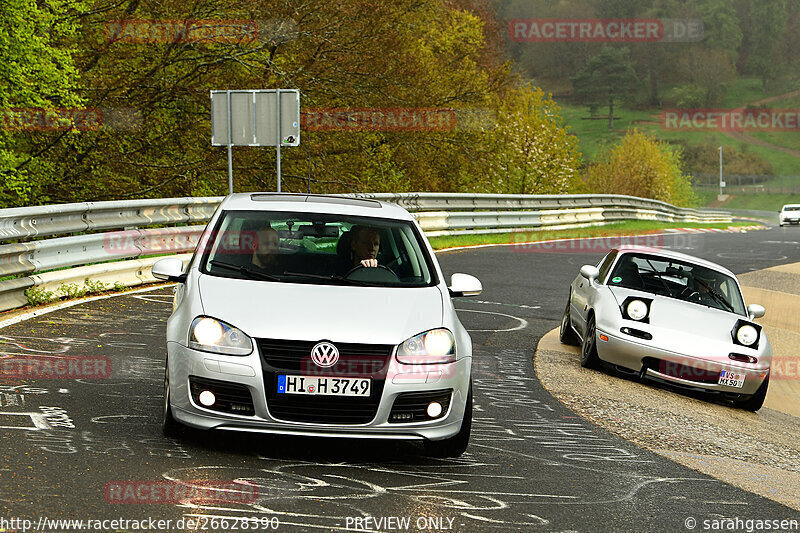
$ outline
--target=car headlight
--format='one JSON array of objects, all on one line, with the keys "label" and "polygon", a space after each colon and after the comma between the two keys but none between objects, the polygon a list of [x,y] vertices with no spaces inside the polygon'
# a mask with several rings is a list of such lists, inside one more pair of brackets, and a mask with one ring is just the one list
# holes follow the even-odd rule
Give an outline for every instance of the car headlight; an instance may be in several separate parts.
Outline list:
[{"label": "car headlight", "polygon": [[448,363],[455,361],[455,342],[452,334],[448,329],[441,328],[428,331],[407,339],[398,348],[396,357],[399,362],[406,364],[425,364]]},{"label": "car headlight", "polygon": [[249,337],[240,330],[225,323],[209,317],[196,317],[192,323],[189,332],[189,347],[198,350],[229,355],[247,355],[253,352],[253,344]]},{"label": "car headlight", "polygon": [[740,344],[747,346],[751,346],[757,341],[758,337],[758,331],[751,325],[746,324],[737,329],[736,337]]},{"label": "car headlight", "polygon": [[629,317],[633,320],[640,321],[646,317],[648,313],[648,307],[646,303],[641,300],[636,299],[629,302],[626,309]]}]

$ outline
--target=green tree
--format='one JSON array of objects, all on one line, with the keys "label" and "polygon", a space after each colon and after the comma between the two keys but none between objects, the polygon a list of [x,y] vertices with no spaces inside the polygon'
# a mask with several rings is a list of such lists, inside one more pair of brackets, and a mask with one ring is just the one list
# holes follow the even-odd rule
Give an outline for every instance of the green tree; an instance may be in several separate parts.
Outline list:
[{"label": "green tree", "polygon": [[708,107],[718,105],[722,102],[726,94],[728,86],[736,77],[735,67],[726,51],[722,49],[709,49],[696,45],[688,48],[677,63],[677,69],[689,83],[678,88],[678,92],[684,94],[690,93],[697,99],[691,102],[687,101],[681,102],[679,98],[676,103],[680,107]]},{"label": "green tree", "polygon": [[595,164],[589,166],[587,174],[587,186],[592,193],[623,194],[659,200],[681,206],[695,205],[696,201],[690,185],[689,177],[683,175],[681,152],[679,147],[672,148],[668,145],[635,129],[628,131],[620,143],[602,153]]},{"label": "green tree", "polygon": [[[139,110],[132,129],[111,128],[55,138],[47,135],[31,135],[27,153],[35,155],[40,200],[57,202],[195,194],[224,194],[227,189],[226,150],[210,147],[209,90],[229,88],[300,88],[302,109],[344,107],[485,109],[512,81],[491,34],[495,29],[485,0],[279,0],[201,0],[189,4],[175,0],[151,3],[87,0],[92,4],[81,20],[82,49],[77,61],[90,107]],[[301,147],[282,151],[283,189],[306,191],[311,176],[313,192],[338,192],[379,190],[456,190],[483,174],[484,162],[475,154],[482,132],[458,128],[441,132],[391,131],[304,132]],[[248,19],[260,21],[258,39],[193,42],[121,42],[108,39],[108,22],[123,19],[156,20]],[[267,148],[234,148],[234,176],[237,190],[275,190],[275,151]]]},{"label": "green tree", "polygon": [[785,64],[780,55],[776,53],[778,49],[777,45],[782,39],[786,31],[787,25],[788,13],[786,0],[771,0],[767,1],[752,1],[749,14],[752,27],[750,38],[750,53],[748,63],[749,70],[762,79],[762,84],[766,87],[767,83],[777,78],[782,68]]},{"label": "green tree", "polygon": [[556,194],[569,192],[576,184],[580,155],[575,137],[569,135],[560,116],[560,107],[540,89],[527,86],[510,92],[497,105],[497,126],[488,132],[486,143],[488,150],[488,174],[491,185],[490,192],[524,194]]},{"label": "green tree", "polygon": [[613,130],[614,120],[614,107],[615,103],[631,95],[637,88],[639,80],[633,67],[628,49],[605,46],[599,54],[590,59],[588,63],[576,76],[571,79],[577,96],[581,102],[593,107],[607,102],[609,109],[609,130]]},{"label": "green tree", "polygon": [[30,134],[13,129],[15,109],[65,107],[79,105],[84,101],[77,93],[79,73],[73,62],[77,10],[83,9],[83,2],[78,0],[49,0],[45,2],[30,0],[4,0],[0,5],[0,59],[2,70],[0,77],[0,111],[3,123],[0,132],[0,175],[3,185],[0,189],[0,206],[22,205],[29,201],[34,187],[30,182],[36,173],[30,170],[37,164],[26,151]]},{"label": "green tree", "polygon": [[598,15],[603,18],[634,18],[641,15],[653,2],[653,0],[592,0]]},{"label": "green tree", "polygon": [[733,0],[697,0],[697,14],[702,20],[704,24],[703,30],[704,34],[703,44],[708,48],[722,50],[729,55],[731,61],[735,63],[743,37]]}]

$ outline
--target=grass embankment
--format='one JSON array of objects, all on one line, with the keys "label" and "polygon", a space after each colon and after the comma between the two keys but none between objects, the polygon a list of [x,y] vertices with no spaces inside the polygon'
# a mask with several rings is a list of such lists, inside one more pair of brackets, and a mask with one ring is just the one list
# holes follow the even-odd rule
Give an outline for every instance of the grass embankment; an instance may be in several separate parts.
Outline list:
[{"label": "grass embankment", "polygon": [[758,210],[763,211],[772,211],[776,213],[780,211],[783,205],[793,203],[800,204],[800,195],[794,194],[775,194],[757,193],[759,194],[738,195],[730,196],[732,197],[718,208],[722,210],[729,209]]},{"label": "grass embankment", "polygon": [[[800,175],[800,158],[780,150],[740,141],[717,131],[701,131],[667,130],[662,127],[661,110],[656,108],[640,110],[634,110],[619,106],[615,109],[614,131],[608,131],[608,119],[589,119],[588,106],[559,103],[562,108],[562,115],[570,132],[578,137],[580,150],[585,162],[592,163],[604,146],[616,144],[630,127],[635,127],[646,133],[666,141],[696,144],[705,143],[714,147],[723,146],[758,155],[772,164],[776,175]],[[784,93],[796,87],[787,86],[778,88],[771,94],[764,94],[760,79],[752,78],[741,78],[732,83],[721,109],[734,109],[771,96]],[[753,131],[747,133],[760,140],[785,148],[800,150],[800,143],[795,132],[763,132]],[[765,107],[780,109],[794,109],[800,106],[800,99],[795,96],[768,103]],[[596,110],[598,114],[607,114],[607,107],[600,107]]]},{"label": "grass embankment", "polygon": [[610,236],[654,233],[671,228],[705,228],[726,229],[730,227],[750,226],[753,222],[740,222],[713,224],[685,223],[670,223],[646,221],[628,221],[599,226],[558,230],[520,231],[496,234],[443,236],[428,238],[433,248],[437,250],[454,247],[493,244],[506,244],[549,240],[554,239],[603,237]]}]

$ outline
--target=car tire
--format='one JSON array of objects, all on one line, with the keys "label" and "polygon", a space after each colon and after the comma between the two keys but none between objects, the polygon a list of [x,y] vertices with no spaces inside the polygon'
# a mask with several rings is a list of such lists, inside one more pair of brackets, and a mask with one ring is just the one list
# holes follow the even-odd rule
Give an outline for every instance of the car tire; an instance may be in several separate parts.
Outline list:
[{"label": "car tire", "polygon": [[465,407],[465,411],[460,430],[455,436],[445,439],[437,441],[425,441],[424,445],[426,455],[439,458],[453,458],[461,456],[467,449],[470,437],[472,421],[472,406],[473,402],[472,389],[472,381],[470,380],[469,390]]},{"label": "car tire", "polygon": [[562,318],[559,333],[560,342],[565,345],[578,346],[581,344],[579,338],[572,327],[569,313],[570,305],[570,301],[568,301]]},{"label": "car tire", "polygon": [[182,436],[185,430],[185,426],[184,426],[174,418],[171,407],[170,396],[169,369],[168,360],[165,364],[164,393],[164,397],[162,417],[162,432],[166,437],[176,438]]},{"label": "car tire", "polygon": [[580,365],[585,368],[592,369],[600,369],[600,360],[597,353],[596,338],[596,324],[595,317],[591,316],[588,321],[581,348]]},{"label": "car tire", "polygon": [[762,407],[765,400],[769,383],[769,375],[756,392],[756,393],[746,400],[740,402],[736,405],[741,409],[753,412],[757,411]]}]

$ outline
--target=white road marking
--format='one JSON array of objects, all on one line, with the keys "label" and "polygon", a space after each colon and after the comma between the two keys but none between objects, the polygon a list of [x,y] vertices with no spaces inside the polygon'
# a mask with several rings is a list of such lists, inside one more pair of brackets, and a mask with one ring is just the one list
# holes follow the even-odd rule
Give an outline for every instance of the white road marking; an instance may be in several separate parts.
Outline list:
[{"label": "white road marking", "polygon": [[525,328],[528,326],[528,322],[521,318],[506,314],[496,312],[475,310],[461,309],[456,310],[460,312],[470,312],[488,314],[496,315],[514,319],[520,322],[520,324],[514,328],[502,329],[467,329],[467,331],[474,332],[507,332],[520,330]]},{"label": "white road marking", "polygon": [[540,309],[540,306],[532,306],[521,304],[511,304],[500,302],[496,302],[477,300],[470,300],[469,303],[473,303],[493,305],[498,305],[514,307],[532,309]]}]

